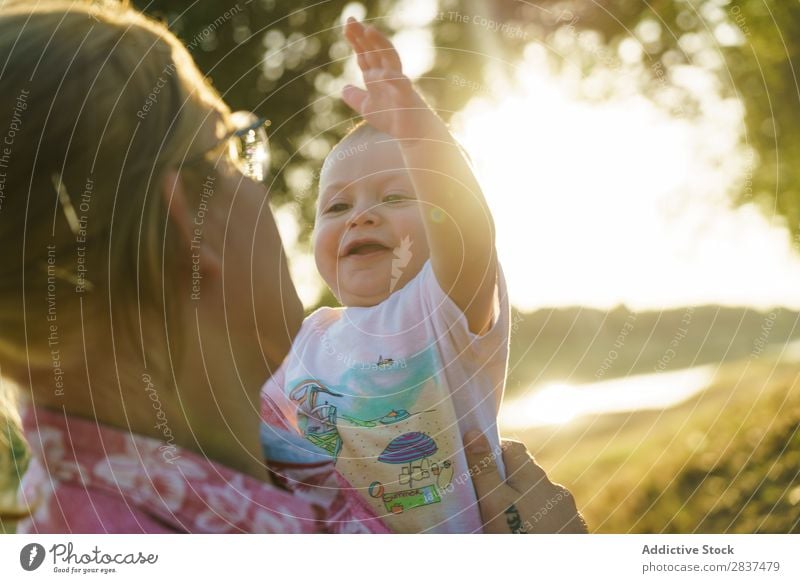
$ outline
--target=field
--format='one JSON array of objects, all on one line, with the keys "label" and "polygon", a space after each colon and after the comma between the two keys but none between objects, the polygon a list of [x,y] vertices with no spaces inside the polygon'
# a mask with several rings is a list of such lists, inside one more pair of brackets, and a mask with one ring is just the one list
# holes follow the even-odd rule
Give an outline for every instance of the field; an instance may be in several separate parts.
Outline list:
[{"label": "field", "polygon": [[697,396],[674,407],[658,411],[645,411],[580,418],[564,426],[503,433],[524,442],[553,479],[571,488],[593,533],[800,533],[800,365],[796,360],[774,356],[723,363],[719,368],[711,385]]}]

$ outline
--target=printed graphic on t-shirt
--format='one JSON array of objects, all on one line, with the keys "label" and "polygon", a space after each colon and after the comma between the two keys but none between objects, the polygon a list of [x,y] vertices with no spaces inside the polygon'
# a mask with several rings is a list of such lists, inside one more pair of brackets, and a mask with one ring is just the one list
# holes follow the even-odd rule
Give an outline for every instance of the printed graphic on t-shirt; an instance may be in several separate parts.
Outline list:
[{"label": "printed graphic on t-shirt", "polygon": [[288,396],[298,409],[298,427],[309,442],[329,455],[354,486],[362,490],[376,509],[382,513],[402,514],[412,509],[439,503],[454,474],[454,453],[458,449],[457,424],[450,400],[438,381],[435,352],[429,349],[404,361],[405,367],[394,366],[395,359],[379,355],[375,366],[354,366],[343,377],[339,386],[331,386],[318,379],[307,379],[291,384]]}]

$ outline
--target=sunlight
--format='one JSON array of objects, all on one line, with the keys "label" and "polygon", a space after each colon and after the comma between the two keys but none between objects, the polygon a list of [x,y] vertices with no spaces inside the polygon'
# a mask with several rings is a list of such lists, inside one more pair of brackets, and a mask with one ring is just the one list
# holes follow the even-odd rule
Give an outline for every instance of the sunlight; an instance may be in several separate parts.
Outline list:
[{"label": "sunlight", "polygon": [[[499,96],[478,95],[454,119],[454,127],[474,161],[496,222],[498,251],[507,276],[512,303],[527,310],[548,306],[586,305],[603,309],[622,303],[636,310],[706,303],[766,307],[778,304],[800,307],[800,257],[792,251],[786,229],[774,224],[751,204],[732,210],[728,195],[742,183],[755,161],[736,147],[742,112],[738,102],[705,95],[711,113],[697,122],[671,117],[636,93],[602,103],[582,101],[572,94],[568,83],[526,61],[519,70],[520,90]],[[684,73],[694,84],[703,85],[699,75]]]},{"label": "sunlight", "polygon": [[534,390],[528,395],[507,400],[503,403],[499,419],[500,426],[506,429],[565,424],[581,416],[627,412],[646,409],[659,410],[680,404],[706,388],[712,380],[716,367],[709,365],[677,371],[633,376],[592,383],[580,384],[553,383]]}]

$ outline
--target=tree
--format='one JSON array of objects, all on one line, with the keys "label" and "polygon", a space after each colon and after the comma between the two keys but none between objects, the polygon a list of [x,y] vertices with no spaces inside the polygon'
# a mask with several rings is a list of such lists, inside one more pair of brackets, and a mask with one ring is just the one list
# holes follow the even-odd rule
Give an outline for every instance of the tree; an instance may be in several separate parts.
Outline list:
[{"label": "tree", "polygon": [[[794,61],[800,52],[800,7],[796,3],[761,0],[597,0],[593,2],[546,0],[535,3],[518,0],[439,0],[437,16],[430,23],[436,46],[435,66],[417,82],[445,118],[462,108],[476,93],[454,90],[459,84],[480,87],[488,84],[489,63],[501,63],[511,73],[516,62],[533,42],[547,47],[556,65],[578,64],[587,76],[597,67],[616,67],[621,53],[627,53],[627,65],[641,72],[642,88],[656,103],[687,116],[700,114],[695,96],[677,79],[680,68],[691,64],[714,72],[724,94],[740,97],[745,107],[744,143],[753,153],[734,201],[761,203],[767,213],[782,215],[800,246],[800,164],[800,138],[795,131],[800,92]],[[339,100],[340,78],[349,50],[341,38],[341,14],[348,2],[333,0],[302,7],[289,0],[196,2],[183,11],[168,0],[136,1],[141,9],[165,19],[188,46],[202,70],[208,74],[232,107],[250,109],[275,121],[271,127],[274,168],[273,196],[279,203],[295,200],[304,225],[312,225],[316,170],[330,147],[351,125],[351,115]],[[415,9],[416,2],[364,2],[364,15],[386,29],[392,24],[385,16],[392,11]]]},{"label": "tree", "polygon": [[[621,0],[524,2],[515,0],[497,0],[487,3],[443,0],[436,25],[437,63],[429,75],[435,79],[449,70],[477,70],[480,62],[468,48],[493,46],[496,52],[489,54],[510,62],[519,57],[529,39],[550,48],[555,61],[582,63],[585,74],[598,66],[612,67],[619,54],[633,44],[640,48],[639,68],[643,75],[643,89],[656,102],[687,116],[700,114],[695,97],[677,81],[679,68],[691,65],[714,71],[724,95],[736,96],[745,104],[743,142],[753,153],[743,173],[745,178],[734,196],[735,203],[758,202],[768,214],[783,215],[796,243],[800,247],[800,154],[800,136],[797,131],[800,107],[800,86],[794,65],[800,55],[800,7],[795,3],[760,0]],[[451,91],[444,109],[460,109],[466,96]],[[490,42],[474,38],[495,29]]]}]

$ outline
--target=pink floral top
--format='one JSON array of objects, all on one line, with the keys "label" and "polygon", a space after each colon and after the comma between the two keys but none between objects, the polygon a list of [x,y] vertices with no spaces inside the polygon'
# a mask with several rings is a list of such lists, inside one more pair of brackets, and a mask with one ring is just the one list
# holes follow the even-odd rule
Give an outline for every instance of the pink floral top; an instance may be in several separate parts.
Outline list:
[{"label": "pink floral top", "polygon": [[160,441],[52,410],[30,409],[25,416],[26,434],[33,453],[31,465],[23,478],[20,494],[21,502],[33,506],[33,516],[18,524],[18,533],[275,533],[360,532],[388,532],[385,526],[333,470],[318,476],[328,487],[291,492],[240,473],[187,450],[169,446],[170,455],[164,455],[165,445]]}]

